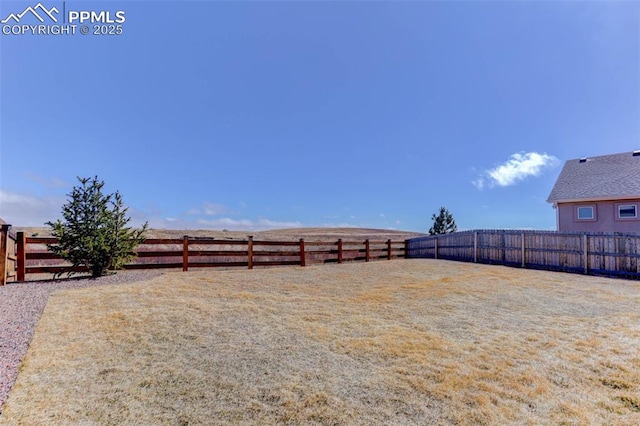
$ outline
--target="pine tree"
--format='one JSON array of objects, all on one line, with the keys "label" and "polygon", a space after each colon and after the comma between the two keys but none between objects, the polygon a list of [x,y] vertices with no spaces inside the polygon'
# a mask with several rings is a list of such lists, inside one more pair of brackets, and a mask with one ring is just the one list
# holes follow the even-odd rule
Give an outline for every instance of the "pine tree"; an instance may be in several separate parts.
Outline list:
[{"label": "pine tree", "polygon": [[445,207],[441,207],[438,215],[434,214],[432,216],[433,224],[429,231],[429,235],[433,235],[451,233],[457,231],[457,226],[453,217],[449,211]]},{"label": "pine tree", "polygon": [[63,221],[46,222],[52,229],[52,235],[58,238],[58,243],[48,245],[48,249],[71,263],[74,267],[83,266],[90,270],[93,277],[101,276],[109,270],[119,269],[135,256],[135,247],[144,240],[147,222],[139,230],[127,226],[130,220],[126,214],[128,210],[124,205],[121,195],[117,192],[105,195],[102,191],[105,184],[96,177],[90,178],[78,178],[80,185],[73,188],[68,201],[62,208]]}]

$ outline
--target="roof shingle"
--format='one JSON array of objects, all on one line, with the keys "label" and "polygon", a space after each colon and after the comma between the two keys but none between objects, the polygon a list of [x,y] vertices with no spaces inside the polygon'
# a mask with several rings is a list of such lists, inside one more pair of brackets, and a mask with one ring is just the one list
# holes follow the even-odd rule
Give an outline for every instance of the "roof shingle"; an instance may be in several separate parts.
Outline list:
[{"label": "roof shingle", "polygon": [[633,156],[633,152],[621,153],[587,158],[583,163],[580,159],[567,160],[547,200],[549,202],[562,202],[604,199],[629,198],[640,198],[640,155]]}]

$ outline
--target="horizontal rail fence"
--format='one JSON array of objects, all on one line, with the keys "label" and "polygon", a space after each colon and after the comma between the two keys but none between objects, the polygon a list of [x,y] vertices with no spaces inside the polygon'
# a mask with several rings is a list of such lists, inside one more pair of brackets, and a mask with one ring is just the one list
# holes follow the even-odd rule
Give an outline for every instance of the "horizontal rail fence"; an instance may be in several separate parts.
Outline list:
[{"label": "horizontal rail fence", "polygon": [[430,258],[503,265],[535,269],[540,269],[640,279],[640,234],[602,233],[561,233],[552,231],[506,230],[478,230],[407,239],[407,258]]},{"label": "horizontal rail fence", "polygon": [[[247,239],[237,240],[185,237],[181,239],[146,239],[136,250],[137,255],[124,269],[181,269],[186,272],[191,268],[228,267],[244,267],[250,269],[256,267],[306,265],[324,263],[339,263],[355,261],[370,261],[382,259],[392,259],[405,257],[407,241],[344,241],[340,239],[336,241],[306,241],[302,239],[295,241],[256,241],[250,235]],[[47,244],[56,244],[57,238],[27,237],[21,232],[17,232],[17,281],[25,281],[27,275],[78,272],[85,272],[86,268],[73,268],[60,257],[47,249]]]},{"label": "horizontal rail fence", "polygon": [[10,230],[11,225],[3,224],[0,227],[0,286],[4,285],[9,282],[13,282],[17,280],[17,259],[18,257],[16,239],[16,234],[11,231]]}]

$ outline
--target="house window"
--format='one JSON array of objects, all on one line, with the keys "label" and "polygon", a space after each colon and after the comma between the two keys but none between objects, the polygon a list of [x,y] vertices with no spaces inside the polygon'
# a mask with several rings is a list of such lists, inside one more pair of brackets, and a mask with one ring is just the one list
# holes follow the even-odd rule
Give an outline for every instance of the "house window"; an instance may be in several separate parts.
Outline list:
[{"label": "house window", "polygon": [[582,207],[577,207],[577,219],[580,220],[593,220],[595,219],[594,208],[593,206],[580,206]]},{"label": "house window", "polygon": [[636,205],[619,205],[618,208],[618,218],[622,219],[633,218],[637,218],[637,209]]}]

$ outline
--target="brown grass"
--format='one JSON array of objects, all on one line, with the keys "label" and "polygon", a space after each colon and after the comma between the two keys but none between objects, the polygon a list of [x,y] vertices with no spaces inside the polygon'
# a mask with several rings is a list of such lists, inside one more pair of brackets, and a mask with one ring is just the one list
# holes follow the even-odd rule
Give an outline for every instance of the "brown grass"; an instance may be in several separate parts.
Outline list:
[{"label": "brown grass", "polygon": [[640,286],[637,282],[435,260],[399,260],[383,262],[245,271],[211,271],[167,274],[147,283],[58,292],[51,297],[0,421],[4,424],[534,424],[640,424]]}]

